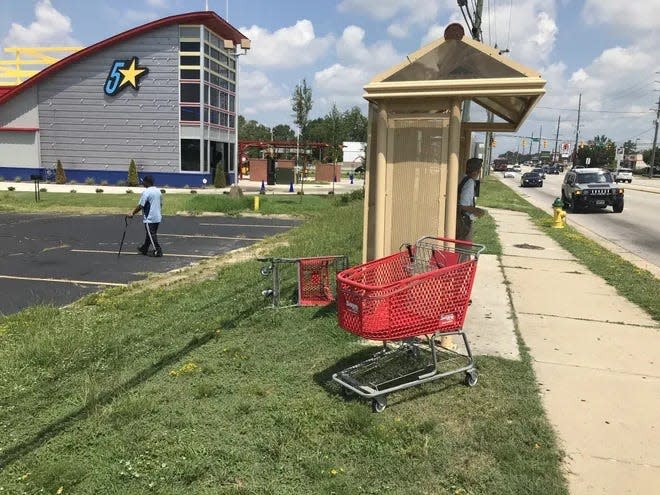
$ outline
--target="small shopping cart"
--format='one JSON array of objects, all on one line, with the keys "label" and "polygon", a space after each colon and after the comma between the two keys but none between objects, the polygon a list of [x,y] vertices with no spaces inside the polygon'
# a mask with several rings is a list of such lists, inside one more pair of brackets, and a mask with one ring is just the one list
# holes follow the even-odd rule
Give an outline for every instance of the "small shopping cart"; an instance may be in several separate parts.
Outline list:
[{"label": "small shopping cart", "polygon": [[[399,252],[340,272],[337,277],[337,294],[338,322],[342,328],[365,339],[382,341],[382,349],[370,358],[333,375],[333,380],[339,383],[344,396],[355,394],[371,400],[374,412],[382,412],[387,404],[387,394],[454,374],[466,373],[466,385],[474,386],[478,378],[469,344],[463,328],[475,275],[478,257],[486,247],[468,242],[438,237],[423,237],[413,246],[408,244]],[[442,338],[453,335],[462,337],[465,353],[460,352],[456,346]]]},{"label": "small shopping cart", "polygon": [[336,275],[348,266],[347,256],[342,255],[295,258],[258,258],[258,261],[267,263],[261,267],[260,271],[263,276],[272,275],[272,287],[263,290],[261,294],[272,299],[272,307],[307,306],[324,306],[334,301],[336,292]]}]

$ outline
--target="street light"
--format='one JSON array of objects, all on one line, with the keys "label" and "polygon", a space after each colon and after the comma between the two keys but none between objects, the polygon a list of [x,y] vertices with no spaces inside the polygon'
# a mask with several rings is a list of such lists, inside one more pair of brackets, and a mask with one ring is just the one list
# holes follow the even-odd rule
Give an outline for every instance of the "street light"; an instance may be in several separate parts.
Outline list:
[{"label": "street light", "polygon": [[233,165],[232,163],[234,181],[238,185],[238,158],[239,150],[238,139],[239,105],[239,58],[241,55],[245,55],[251,46],[251,41],[248,39],[241,39],[240,43],[236,44],[231,40],[224,40],[224,47],[227,51],[231,50],[236,59],[235,74],[235,120],[234,124],[235,134]]}]

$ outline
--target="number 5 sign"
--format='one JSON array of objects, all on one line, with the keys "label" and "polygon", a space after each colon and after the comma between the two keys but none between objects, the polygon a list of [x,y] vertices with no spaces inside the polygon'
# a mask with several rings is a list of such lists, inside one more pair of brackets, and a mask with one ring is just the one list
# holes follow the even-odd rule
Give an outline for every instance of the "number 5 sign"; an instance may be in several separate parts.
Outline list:
[{"label": "number 5 sign", "polygon": [[139,83],[141,78],[148,74],[149,69],[145,67],[139,67],[139,61],[137,57],[133,57],[129,60],[115,60],[112,65],[104,85],[104,93],[109,96],[114,96],[125,88],[129,83],[134,89],[139,90]]}]

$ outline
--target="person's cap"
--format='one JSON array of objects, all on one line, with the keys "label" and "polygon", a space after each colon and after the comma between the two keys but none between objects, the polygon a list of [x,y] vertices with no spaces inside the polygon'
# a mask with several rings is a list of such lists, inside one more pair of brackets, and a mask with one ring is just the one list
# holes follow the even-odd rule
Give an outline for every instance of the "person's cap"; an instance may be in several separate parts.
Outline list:
[{"label": "person's cap", "polygon": [[482,167],[483,159],[474,157],[467,160],[466,167],[466,172],[472,172],[478,170]]}]

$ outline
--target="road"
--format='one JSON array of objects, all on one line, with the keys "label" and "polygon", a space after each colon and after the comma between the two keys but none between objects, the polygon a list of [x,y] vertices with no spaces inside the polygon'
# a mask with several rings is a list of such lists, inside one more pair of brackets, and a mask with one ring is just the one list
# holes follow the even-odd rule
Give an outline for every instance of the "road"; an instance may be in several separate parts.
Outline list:
[{"label": "road", "polygon": [[[657,213],[660,209],[660,179],[639,179],[636,175],[631,185],[621,184],[625,191],[625,205],[623,213],[615,214],[610,208],[582,213],[567,213],[567,221],[594,240],[639,266],[650,271],[660,277],[660,222],[657,222]],[[552,202],[561,195],[561,186],[563,175],[547,175],[542,188],[520,188],[520,173],[514,178],[503,178],[501,173],[493,172],[494,176],[513,189],[532,204],[552,214]],[[523,172],[527,170],[523,166]]]}]

